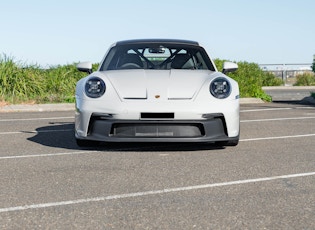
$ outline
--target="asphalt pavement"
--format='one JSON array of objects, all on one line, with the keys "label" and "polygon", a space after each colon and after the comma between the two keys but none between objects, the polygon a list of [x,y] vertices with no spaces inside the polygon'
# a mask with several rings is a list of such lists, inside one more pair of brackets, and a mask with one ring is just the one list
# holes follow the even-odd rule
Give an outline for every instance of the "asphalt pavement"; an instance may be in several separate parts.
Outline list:
[{"label": "asphalt pavement", "polygon": [[267,94],[272,96],[273,101],[286,102],[294,101],[295,102],[301,102],[305,104],[309,103],[313,103],[314,105],[314,98],[311,97],[311,93],[315,91],[315,86],[278,86],[276,87],[272,86],[270,87],[264,87],[262,88]]},{"label": "asphalt pavement", "polygon": [[73,108],[69,111],[13,112],[0,114],[0,229],[173,229],[315,229],[315,125],[315,106],[292,103],[265,103],[245,104],[241,103],[241,134],[239,146],[220,148],[212,145],[179,143],[140,144],[124,143],[87,148],[78,148],[73,137],[74,119]]}]

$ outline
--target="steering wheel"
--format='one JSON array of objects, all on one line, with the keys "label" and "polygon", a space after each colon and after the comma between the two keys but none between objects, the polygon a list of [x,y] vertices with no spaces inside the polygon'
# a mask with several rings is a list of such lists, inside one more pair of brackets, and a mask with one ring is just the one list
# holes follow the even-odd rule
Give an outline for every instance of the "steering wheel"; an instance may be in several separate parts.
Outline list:
[{"label": "steering wheel", "polygon": [[122,65],[121,64],[120,69],[140,69],[141,68],[138,64],[132,63],[126,63]]}]

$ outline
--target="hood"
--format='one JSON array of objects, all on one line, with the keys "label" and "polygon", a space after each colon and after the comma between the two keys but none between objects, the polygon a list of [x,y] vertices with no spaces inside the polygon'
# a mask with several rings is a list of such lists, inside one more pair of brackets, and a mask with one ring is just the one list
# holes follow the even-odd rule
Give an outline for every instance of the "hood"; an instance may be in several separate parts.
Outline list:
[{"label": "hood", "polygon": [[158,99],[162,100],[183,99],[192,99],[200,89],[203,84],[209,77],[212,72],[207,70],[174,70],[176,69],[168,70],[136,70],[112,71],[106,72],[106,76],[122,100],[123,99],[143,99],[154,100]]}]

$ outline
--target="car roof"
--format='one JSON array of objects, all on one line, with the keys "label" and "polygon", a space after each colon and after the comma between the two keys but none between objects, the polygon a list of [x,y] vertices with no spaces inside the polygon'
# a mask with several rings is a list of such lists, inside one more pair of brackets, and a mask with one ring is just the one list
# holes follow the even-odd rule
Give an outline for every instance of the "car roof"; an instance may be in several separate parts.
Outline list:
[{"label": "car roof", "polygon": [[165,43],[170,44],[170,43],[174,44],[191,45],[199,46],[199,43],[195,41],[178,39],[131,39],[133,40],[129,40],[119,41],[114,44],[114,46],[133,44],[154,43],[159,43],[157,44]]}]

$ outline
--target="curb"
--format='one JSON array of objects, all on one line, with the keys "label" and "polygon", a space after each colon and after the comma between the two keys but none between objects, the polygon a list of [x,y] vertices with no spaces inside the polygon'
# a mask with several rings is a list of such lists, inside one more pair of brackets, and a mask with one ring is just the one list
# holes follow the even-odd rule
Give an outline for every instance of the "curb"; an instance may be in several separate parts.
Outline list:
[{"label": "curb", "polygon": [[265,103],[262,99],[258,98],[240,98],[240,104],[254,104],[261,103]]},{"label": "curb", "polygon": [[263,85],[262,90],[272,90],[270,91],[275,90],[315,90],[315,86],[264,86]]},{"label": "curb", "polygon": [[60,104],[36,104],[30,105],[26,104],[14,105],[10,105],[0,106],[0,113],[17,112],[43,112],[62,111],[74,111],[75,109],[75,104],[73,103],[62,103]]},{"label": "curb", "polygon": [[[10,105],[0,106],[0,113],[19,112],[43,112],[64,111],[74,111],[75,109],[75,104],[73,103],[63,103],[59,104],[34,104],[30,105],[28,104]],[[263,103],[265,102],[258,98],[241,98],[240,100],[240,104],[248,104]]]}]

